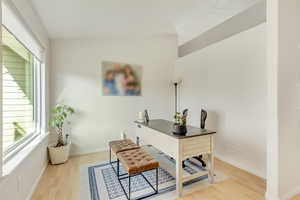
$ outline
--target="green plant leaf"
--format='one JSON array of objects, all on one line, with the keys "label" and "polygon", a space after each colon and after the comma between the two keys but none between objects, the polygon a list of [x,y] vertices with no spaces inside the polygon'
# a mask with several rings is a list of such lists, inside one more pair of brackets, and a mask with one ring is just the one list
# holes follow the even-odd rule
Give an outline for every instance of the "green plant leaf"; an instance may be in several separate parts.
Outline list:
[{"label": "green plant leaf", "polygon": [[67,113],[63,111],[62,114],[64,117],[65,118],[67,118]]},{"label": "green plant leaf", "polygon": [[66,109],[70,112],[69,113],[73,114],[75,112],[73,108],[69,107]]}]

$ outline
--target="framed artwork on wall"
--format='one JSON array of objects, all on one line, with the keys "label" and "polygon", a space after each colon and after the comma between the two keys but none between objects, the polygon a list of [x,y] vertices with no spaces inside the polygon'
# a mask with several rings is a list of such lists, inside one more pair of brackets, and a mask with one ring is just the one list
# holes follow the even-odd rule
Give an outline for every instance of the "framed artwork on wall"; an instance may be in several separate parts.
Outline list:
[{"label": "framed artwork on wall", "polygon": [[104,96],[141,96],[142,91],[141,90],[142,70],[142,66],[133,64],[122,63],[107,61],[103,61],[102,64],[102,92]]}]

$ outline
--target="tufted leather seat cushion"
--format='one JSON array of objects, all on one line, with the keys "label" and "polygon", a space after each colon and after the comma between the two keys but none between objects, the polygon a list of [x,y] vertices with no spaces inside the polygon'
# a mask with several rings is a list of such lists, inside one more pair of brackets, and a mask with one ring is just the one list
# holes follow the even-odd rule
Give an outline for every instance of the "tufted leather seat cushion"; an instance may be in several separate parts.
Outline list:
[{"label": "tufted leather seat cushion", "polygon": [[129,175],[139,173],[153,169],[154,169],[159,167],[159,163],[149,154],[145,152],[141,149],[133,149],[135,150],[131,150],[118,153],[117,156],[121,162],[124,168],[128,173]]},{"label": "tufted leather seat cushion", "polygon": [[115,154],[116,154],[123,151],[131,150],[141,148],[129,139],[125,139],[123,140],[118,140],[109,142],[109,146]]}]

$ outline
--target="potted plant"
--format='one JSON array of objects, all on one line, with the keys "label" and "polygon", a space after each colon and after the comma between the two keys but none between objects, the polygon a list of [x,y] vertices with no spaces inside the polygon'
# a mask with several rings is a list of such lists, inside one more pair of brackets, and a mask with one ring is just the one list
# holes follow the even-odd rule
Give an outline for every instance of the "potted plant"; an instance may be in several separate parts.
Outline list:
[{"label": "potted plant", "polygon": [[63,130],[64,125],[67,118],[75,112],[73,108],[69,106],[65,105],[56,105],[54,109],[52,110],[51,111],[52,115],[50,121],[50,126],[54,128],[57,134],[57,142],[54,144],[49,145],[48,147],[50,158],[52,164],[59,164],[64,163],[68,160],[69,156],[70,148],[71,144],[72,143],[67,140],[68,135],[64,135]]},{"label": "potted plant", "polygon": [[186,109],[185,109],[182,114],[180,112],[176,112],[174,117],[175,121],[174,125],[173,126],[173,133],[179,135],[185,135],[187,132],[186,124],[187,118],[187,114],[188,110]]}]

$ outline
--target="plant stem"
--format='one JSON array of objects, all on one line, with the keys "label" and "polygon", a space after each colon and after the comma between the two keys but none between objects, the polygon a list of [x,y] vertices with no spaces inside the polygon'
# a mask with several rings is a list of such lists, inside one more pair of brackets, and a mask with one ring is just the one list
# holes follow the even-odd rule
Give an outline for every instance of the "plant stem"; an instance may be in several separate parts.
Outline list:
[{"label": "plant stem", "polygon": [[59,127],[58,130],[58,141],[56,147],[59,147],[64,146],[63,135],[62,127]]}]

